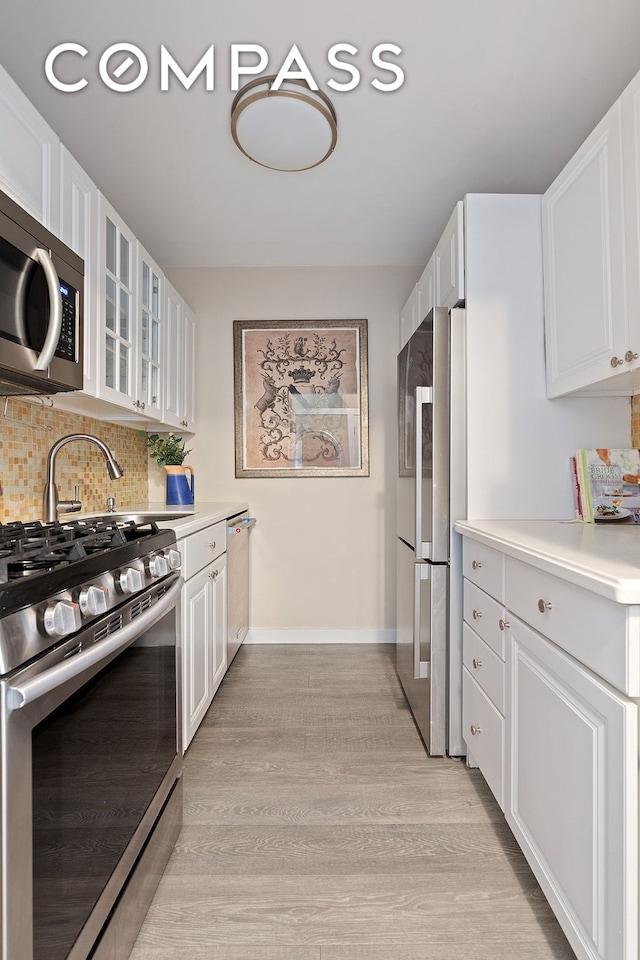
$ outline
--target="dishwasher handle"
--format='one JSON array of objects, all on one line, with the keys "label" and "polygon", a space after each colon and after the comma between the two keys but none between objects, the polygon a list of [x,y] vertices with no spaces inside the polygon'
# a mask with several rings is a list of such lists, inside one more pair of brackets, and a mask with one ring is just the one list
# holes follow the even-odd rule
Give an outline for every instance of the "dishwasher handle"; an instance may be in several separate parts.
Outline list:
[{"label": "dishwasher handle", "polygon": [[239,534],[249,529],[257,523],[256,518],[249,517],[241,519],[237,522],[233,522],[228,528],[228,533],[234,534]]}]

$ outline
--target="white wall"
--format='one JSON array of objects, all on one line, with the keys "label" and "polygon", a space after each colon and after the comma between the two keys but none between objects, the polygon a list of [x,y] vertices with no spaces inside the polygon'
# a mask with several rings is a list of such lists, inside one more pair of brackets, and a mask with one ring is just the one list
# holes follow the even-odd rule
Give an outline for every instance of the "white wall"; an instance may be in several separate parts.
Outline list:
[{"label": "white wall", "polygon": [[[419,274],[419,269],[381,268],[171,268],[167,274],[197,315],[197,432],[190,457],[196,472],[196,501],[247,500],[258,522],[252,533],[251,640],[316,640],[393,640],[395,623],[395,493],[396,407],[395,386],[399,312]],[[233,359],[232,321],[236,319],[368,319],[369,371],[369,478],[314,478],[236,479],[234,474]],[[151,492],[152,499],[164,499],[163,480],[158,476]]]}]

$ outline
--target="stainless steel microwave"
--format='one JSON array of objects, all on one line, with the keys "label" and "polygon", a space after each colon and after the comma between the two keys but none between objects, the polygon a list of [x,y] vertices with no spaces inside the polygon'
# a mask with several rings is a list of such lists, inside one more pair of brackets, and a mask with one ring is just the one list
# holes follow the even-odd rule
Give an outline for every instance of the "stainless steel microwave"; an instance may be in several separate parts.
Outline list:
[{"label": "stainless steel microwave", "polygon": [[84,264],[82,259],[7,196],[0,191],[0,395],[50,394],[81,389],[83,385],[83,339]]}]

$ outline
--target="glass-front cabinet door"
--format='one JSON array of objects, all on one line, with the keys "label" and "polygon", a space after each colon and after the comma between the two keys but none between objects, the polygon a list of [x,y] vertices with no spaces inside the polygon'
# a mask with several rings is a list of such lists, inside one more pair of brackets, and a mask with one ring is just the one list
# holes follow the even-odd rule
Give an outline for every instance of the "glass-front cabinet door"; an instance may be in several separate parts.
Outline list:
[{"label": "glass-front cabinet door", "polygon": [[160,419],[162,415],[163,365],[162,349],[164,344],[162,326],[164,319],[163,275],[159,268],[142,247],[138,244],[139,313],[140,321],[138,372],[139,376],[138,398],[144,405],[142,409],[145,415]]},{"label": "glass-front cabinet door", "polygon": [[128,409],[133,414],[141,411],[140,400],[137,394],[136,369],[136,334],[135,311],[136,290],[135,237],[104,197],[100,195],[101,261],[100,294],[101,298],[100,313],[102,320],[102,338],[100,364],[99,395]]}]

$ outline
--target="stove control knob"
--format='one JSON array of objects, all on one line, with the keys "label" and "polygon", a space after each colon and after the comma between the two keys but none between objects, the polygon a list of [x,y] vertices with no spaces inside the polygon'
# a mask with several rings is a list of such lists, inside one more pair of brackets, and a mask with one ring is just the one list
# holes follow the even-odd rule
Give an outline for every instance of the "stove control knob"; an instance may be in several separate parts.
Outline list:
[{"label": "stove control knob", "polygon": [[175,549],[170,549],[164,554],[168,560],[170,569],[173,570],[177,570],[181,569],[182,562],[181,555],[179,551]]},{"label": "stove control knob", "polygon": [[142,590],[144,585],[143,576],[139,569],[128,567],[118,573],[117,578],[117,584],[123,594],[133,594]]},{"label": "stove control knob", "polygon": [[44,627],[46,632],[50,637],[59,638],[67,636],[75,632],[81,628],[82,624],[79,604],[68,601],[58,601],[49,605],[44,612]]},{"label": "stove control knob", "polygon": [[152,578],[160,578],[166,576],[169,571],[169,560],[163,555],[159,554],[150,558],[149,563],[149,573]]},{"label": "stove control knob", "polygon": [[81,588],[79,599],[79,603],[82,614],[87,617],[95,617],[107,612],[108,606],[107,602],[108,592],[106,588],[95,585]]}]

